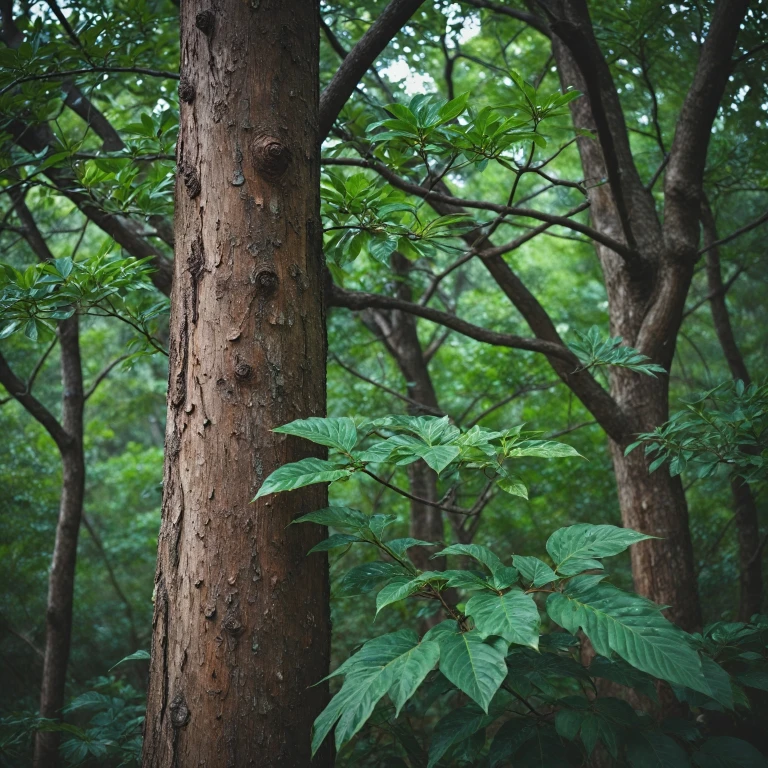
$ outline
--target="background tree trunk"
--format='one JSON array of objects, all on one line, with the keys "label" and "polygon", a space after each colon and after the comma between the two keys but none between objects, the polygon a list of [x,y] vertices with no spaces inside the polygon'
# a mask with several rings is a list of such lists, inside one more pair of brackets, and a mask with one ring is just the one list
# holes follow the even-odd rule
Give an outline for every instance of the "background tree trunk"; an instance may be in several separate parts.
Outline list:
[{"label": "background tree trunk", "polygon": [[[178,154],[175,275],[172,302],[168,413],[163,511],[156,582],[154,629],[143,766],[285,766],[310,766],[310,729],[327,699],[327,685],[311,687],[328,672],[330,632],[327,558],[305,553],[326,534],[318,525],[288,526],[294,518],[328,503],[324,485],[250,502],[266,476],[280,465],[322,453],[308,442],[270,432],[280,424],[325,413],[325,322],[322,299],[319,203],[318,78],[318,4],[313,0],[223,1],[213,10],[200,0],[192,0],[181,10],[181,121]],[[312,764],[331,765],[329,747]]]},{"label": "background tree trunk", "polygon": [[[740,596],[738,618],[742,621],[749,621],[752,615],[760,612],[763,598],[762,565],[758,509],[751,487],[742,478],[732,477],[730,482],[738,541],[740,576]],[[715,331],[734,380],[740,380],[749,386],[751,378],[735,338],[726,301],[726,290],[723,283],[719,247],[711,247],[718,239],[716,221],[707,200],[702,203],[702,221],[705,247],[708,247],[706,264],[710,305]]]},{"label": "background tree trunk", "polygon": [[[84,498],[85,466],[83,447],[83,418],[84,396],[80,351],[78,319],[76,315],[58,324],[61,356],[62,396],[61,426],[69,439],[67,443],[59,445],[62,463],[62,488],[49,583],[46,617],[46,634],[40,700],[40,716],[59,720],[65,701],[65,690],[71,640],[73,600],[78,538]],[[50,768],[58,763],[59,733],[40,731],[35,735],[34,768]]]}]

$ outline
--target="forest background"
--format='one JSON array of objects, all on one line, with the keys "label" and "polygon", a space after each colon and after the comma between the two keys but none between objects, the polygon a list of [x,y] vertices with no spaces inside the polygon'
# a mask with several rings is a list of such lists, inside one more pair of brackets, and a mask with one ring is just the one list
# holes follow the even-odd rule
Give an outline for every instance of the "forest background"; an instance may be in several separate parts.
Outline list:
[{"label": "forest background", "polygon": [[[93,728],[92,743],[71,739],[67,761],[101,760],[98,729],[120,734],[121,758],[130,759],[144,702],[162,488],[168,348],[167,275],[137,269],[132,257],[170,258],[179,95],[178,8],[170,2],[39,4],[2,3],[0,116],[3,122],[0,252],[6,265],[3,317],[0,494],[0,651],[3,667],[4,760],[27,754],[31,730],[25,726],[38,707],[45,639],[48,579],[61,500],[62,460],[50,433],[19,395],[19,387],[62,420],[62,330],[70,320],[49,307],[20,320],[11,314],[21,291],[31,291],[19,276],[46,257],[85,264],[78,289],[89,296],[78,326],[84,393],[85,494],[77,556],[67,694],[74,721]],[[415,195],[365,202],[382,218],[406,211],[380,210],[382,204],[410,205],[417,213],[417,238],[357,237],[332,209],[380,188],[375,155],[359,152],[371,125],[388,117],[383,107],[427,93],[464,111],[524,102],[532,85],[544,99],[563,92],[546,23],[523,6],[480,2],[423,4],[379,54],[342,110],[323,148],[325,178],[325,252],[337,289],[328,308],[328,414],[374,418],[390,414],[447,415],[461,427],[505,428],[520,425],[573,446],[583,458],[520,461],[528,498],[499,491],[448,502],[473,508],[472,517],[436,513],[359,475],[330,487],[334,502],[395,514],[402,536],[492,546],[499,555],[541,553],[553,530],[577,523],[622,524],[605,414],[595,416],[564,381],[582,364],[606,390],[617,385],[608,339],[618,336],[584,200],[608,178],[586,178],[567,102],[553,107],[535,141],[527,133],[511,151],[518,174],[508,202],[510,167],[453,160],[434,177],[424,177],[405,151],[386,160],[421,190],[447,182],[459,198],[529,206],[578,224],[475,210],[472,219],[497,233],[498,243],[514,243],[504,257],[551,318],[553,331],[575,354],[561,378],[540,351],[451,324],[454,317],[517,339],[531,336],[531,319],[514,310],[495,278],[463,238],[473,229],[457,217],[425,230],[436,214]],[[744,393],[727,389],[732,379],[765,381],[765,183],[767,167],[766,13],[759,2],[747,12],[705,156],[701,251],[681,303],[682,324],[668,359],[652,354],[669,372],[621,368],[620,375],[668,381],[670,411],[682,411],[695,395],[722,385],[729,406]],[[710,3],[666,4],[643,1],[591,7],[595,34],[612,76],[637,174],[662,207],[663,183],[678,118],[711,24]],[[695,593],[675,609],[688,630],[713,621],[745,621],[766,607],[761,587],[768,527],[763,478],[752,483],[751,529],[739,528],[739,494],[715,460],[709,467],[679,465],[689,518]],[[387,4],[342,2],[321,5],[320,88],[324,88]],[[373,595],[333,600],[333,668],[371,631]],[[437,482],[422,465],[388,478],[420,498],[439,499]],[[439,310],[438,323],[352,294],[372,293]],[[400,602],[376,620],[377,632],[396,629],[417,610]],[[365,556],[354,551],[330,558],[332,587],[339,573]],[[615,584],[632,589],[631,559],[624,554],[613,570]],[[649,431],[666,420],[665,384],[652,392],[660,418],[633,431]],[[64,285],[74,267],[63,261],[53,279]],[[51,133],[18,128],[20,118]],[[668,479],[669,464],[654,470]]]}]

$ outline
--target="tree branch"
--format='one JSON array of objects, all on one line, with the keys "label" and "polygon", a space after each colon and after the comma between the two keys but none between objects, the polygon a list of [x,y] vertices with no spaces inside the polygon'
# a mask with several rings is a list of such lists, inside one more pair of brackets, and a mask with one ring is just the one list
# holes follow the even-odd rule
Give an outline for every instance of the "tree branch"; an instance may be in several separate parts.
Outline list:
[{"label": "tree branch", "polygon": [[9,394],[23,406],[31,416],[37,420],[46,430],[54,441],[62,454],[72,445],[73,439],[63,428],[59,422],[45,406],[28,392],[26,385],[10,368],[4,356],[0,352],[0,383],[5,387]]},{"label": "tree branch", "polygon": [[345,307],[354,311],[360,311],[373,308],[380,309],[392,309],[404,311],[442,325],[478,341],[498,346],[538,352],[566,361],[576,367],[580,364],[577,357],[565,346],[535,338],[528,338],[488,330],[465,321],[449,313],[396,298],[377,294],[346,290],[332,284],[327,298],[328,306]]},{"label": "tree branch", "polygon": [[489,0],[463,0],[463,4],[477,8],[491,10],[496,13],[521,21],[539,32],[547,38],[551,38],[551,32],[545,19],[534,14],[504,5],[500,3]]},{"label": "tree branch", "polygon": [[344,59],[340,67],[320,96],[319,117],[319,133],[321,142],[327,137],[336,119],[363,76],[394,37],[424,2],[424,0],[392,0]]}]

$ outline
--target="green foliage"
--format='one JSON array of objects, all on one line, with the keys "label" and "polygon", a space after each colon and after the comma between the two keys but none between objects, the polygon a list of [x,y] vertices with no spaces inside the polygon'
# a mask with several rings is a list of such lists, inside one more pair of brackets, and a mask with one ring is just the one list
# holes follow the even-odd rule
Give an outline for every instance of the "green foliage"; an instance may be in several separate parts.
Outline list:
[{"label": "green foliage", "polygon": [[731,473],[749,482],[765,480],[768,463],[768,383],[746,385],[741,381],[725,383],[683,401],[685,409],[674,413],[668,422],[658,427],[652,432],[638,435],[638,440],[626,448],[627,454],[642,444],[647,457],[653,457],[648,470],[652,473],[667,463],[670,475],[675,476],[687,469],[702,479],[713,475],[723,466]]},{"label": "green foliage", "polygon": [[155,351],[163,349],[153,335],[157,319],[168,312],[168,301],[164,298],[158,299],[149,282],[147,260],[114,258],[106,251],[96,256],[79,261],[66,257],[31,265],[22,271],[7,264],[0,265],[0,340],[20,330],[33,342],[49,338],[55,333],[56,322],[70,317],[77,312],[88,315],[114,317],[124,321],[139,333],[132,345],[142,351]]},{"label": "green foliage", "polygon": [[[419,735],[408,732],[409,750],[428,754],[428,766],[473,763],[485,754],[489,765],[582,765],[600,744],[621,765],[639,766],[714,765],[727,754],[726,743],[703,739],[692,719],[661,726],[620,699],[590,695],[599,679],[611,680],[655,699],[654,680],[670,683],[680,702],[732,712],[745,697],[742,686],[762,687],[768,679],[768,618],[756,616],[752,624],[715,624],[691,636],[666,620],[659,605],[607,582],[602,561],[654,536],[608,525],[577,524],[555,531],[545,545],[550,562],[527,555],[514,555],[508,565],[489,548],[478,544],[452,544],[432,556],[470,558],[470,567],[421,572],[408,557],[408,549],[430,543],[384,536],[393,516],[367,513],[348,507],[329,507],[303,516],[294,522],[323,524],[337,530],[319,550],[368,544],[383,558],[354,567],[341,579],[342,595],[378,590],[376,612],[405,601],[434,602],[447,618],[419,636],[413,629],[402,629],[368,640],[330,675],[344,675],[344,683],[315,723],[311,746],[314,753],[335,727],[336,748],[342,750],[372,717],[398,733],[401,712],[419,710],[419,698],[438,683],[445,692],[458,691],[472,703],[453,707],[436,725],[428,748],[419,746]],[[476,428],[463,432],[446,418],[392,416],[356,425],[350,418],[309,419],[278,428],[281,433],[301,436],[338,451],[337,464],[349,473],[363,471],[370,463],[393,467],[431,456],[435,470],[452,477],[479,471],[497,479],[505,462],[520,456],[577,456],[568,446],[529,439],[519,428],[494,432]],[[278,469],[264,481],[269,493],[293,488],[293,480],[280,474],[299,463]],[[579,663],[582,631],[598,655],[588,668]],[[750,761],[755,755],[751,746],[734,738],[731,752]],[[313,476],[303,475],[303,485],[331,480],[324,465]],[[497,734],[488,747],[485,729],[493,726]],[[442,447],[444,457],[428,451]]]},{"label": "green foliage", "polygon": [[389,416],[384,418],[355,425],[348,417],[323,419],[315,418],[295,421],[276,430],[281,433],[299,436],[333,449],[341,455],[334,455],[328,460],[310,458],[280,467],[265,480],[255,498],[320,482],[331,482],[347,478],[358,472],[370,474],[369,466],[390,463],[401,467],[421,459],[440,475],[456,482],[468,471],[479,470],[496,482],[501,489],[514,495],[526,496],[527,490],[511,470],[513,460],[527,457],[548,458],[572,457],[580,455],[571,447],[558,442],[535,439],[535,433],[523,433],[521,427],[500,431],[492,431],[476,426],[464,432],[451,424],[448,418]]},{"label": "green foliage", "polygon": [[588,370],[603,366],[621,367],[655,377],[656,373],[666,374],[666,369],[651,362],[649,358],[631,347],[624,345],[622,337],[614,337],[604,338],[598,326],[594,326],[585,333],[575,332],[580,339],[568,345],[581,361],[583,369]]}]

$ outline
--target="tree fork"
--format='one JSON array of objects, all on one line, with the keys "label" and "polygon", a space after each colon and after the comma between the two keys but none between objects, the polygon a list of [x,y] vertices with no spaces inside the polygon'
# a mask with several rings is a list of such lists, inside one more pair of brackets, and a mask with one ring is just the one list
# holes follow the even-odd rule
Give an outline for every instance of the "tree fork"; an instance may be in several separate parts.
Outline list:
[{"label": "tree fork", "polygon": [[[181,104],[176,214],[164,495],[155,588],[155,614],[143,766],[310,766],[310,729],[327,700],[327,685],[312,687],[328,672],[330,635],[327,559],[305,553],[326,534],[319,526],[289,526],[295,516],[327,505],[327,491],[320,485],[250,503],[265,477],[282,464],[322,454],[305,440],[273,434],[270,430],[295,419],[324,415],[326,350],[319,207],[318,75],[319,6],[316,0],[265,0],[248,3],[191,1],[181,7],[181,78],[194,88],[194,100]],[[330,750],[318,754],[311,765],[331,765]]]}]

